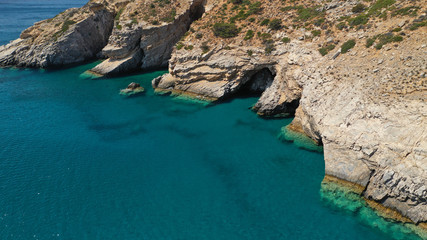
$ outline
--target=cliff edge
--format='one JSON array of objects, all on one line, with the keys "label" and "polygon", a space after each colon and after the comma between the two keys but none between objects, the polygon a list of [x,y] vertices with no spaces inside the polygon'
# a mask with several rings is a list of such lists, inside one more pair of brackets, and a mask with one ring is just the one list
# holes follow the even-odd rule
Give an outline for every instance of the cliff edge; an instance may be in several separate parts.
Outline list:
[{"label": "cliff edge", "polygon": [[288,129],[305,134],[324,147],[326,174],[362,186],[363,196],[396,210],[416,223],[427,222],[427,101],[426,55],[427,51],[426,10],[421,1],[377,1],[369,3],[356,1],[301,1],[295,2],[271,1],[224,1],[192,25],[188,35],[177,44],[169,64],[169,73],[153,81],[153,85],[158,91],[195,94],[211,100],[228,98],[241,91],[259,92],[260,98],[253,108],[259,115],[268,117],[277,116],[296,115]]}]

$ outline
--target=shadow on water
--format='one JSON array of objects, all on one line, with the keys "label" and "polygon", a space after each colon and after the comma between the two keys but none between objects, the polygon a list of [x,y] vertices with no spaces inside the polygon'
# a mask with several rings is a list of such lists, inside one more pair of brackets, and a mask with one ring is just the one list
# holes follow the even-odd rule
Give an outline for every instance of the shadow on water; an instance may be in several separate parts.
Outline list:
[{"label": "shadow on water", "polygon": [[263,125],[253,121],[246,121],[241,119],[237,119],[233,125],[237,127],[249,128],[251,130],[255,131],[268,132],[270,135],[275,136],[277,135],[277,129],[268,128],[267,126]]},{"label": "shadow on water", "polygon": [[185,129],[177,126],[178,125],[167,125],[161,128],[164,128],[162,129],[169,131],[167,132],[172,132],[176,133],[176,134],[184,137],[185,138],[199,138],[203,137],[204,134],[203,133],[199,131],[199,132],[190,131],[189,129]]},{"label": "shadow on water", "polygon": [[[215,158],[210,155],[205,155],[202,160],[222,184],[227,192],[226,196],[232,204],[231,207],[235,208],[239,213],[240,223],[245,222],[252,226],[257,226],[250,229],[245,229],[240,234],[247,237],[253,237],[257,236],[261,239],[286,239],[286,235],[284,232],[283,228],[276,226],[274,221],[271,221],[271,216],[266,215],[264,209],[260,208],[257,204],[250,199],[251,194],[246,185],[249,184],[245,181],[240,181],[240,176],[239,167],[233,166],[233,162],[219,157]],[[267,230],[259,233],[259,229]]]},{"label": "shadow on water", "polygon": [[223,159],[216,158],[210,157],[212,156],[204,155],[203,160],[208,167],[208,169],[211,169],[214,174],[218,177],[225,187],[228,193],[227,196],[239,207],[246,213],[250,215],[256,213],[256,207],[253,206],[248,199],[248,194],[244,192],[242,187],[241,187],[237,178],[238,174],[237,170],[229,163],[227,165],[227,161]]},{"label": "shadow on water", "polygon": [[[135,137],[143,133],[147,133],[148,132],[146,128],[142,127],[140,124],[136,124],[131,127],[121,128],[115,128],[118,126],[110,126],[104,125],[94,126],[93,125],[91,130],[98,129],[98,130],[95,130],[103,141],[108,142],[114,142],[131,138]],[[105,129],[103,130],[99,130],[100,129]],[[113,127],[111,128],[108,127]]]},{"label": "shadow on water", "polygon": [[97,134],[103,141],[107,142],[111,142],[123,140],[135,137],[141,134],[149,132],[144,126],[148,123],[153,121],[157,117],[151,117],[149,118],[139,119],[137,120],[120,122],[116,123],[93,123],[88,125],[88,129],[92,131],[97,133]]}]

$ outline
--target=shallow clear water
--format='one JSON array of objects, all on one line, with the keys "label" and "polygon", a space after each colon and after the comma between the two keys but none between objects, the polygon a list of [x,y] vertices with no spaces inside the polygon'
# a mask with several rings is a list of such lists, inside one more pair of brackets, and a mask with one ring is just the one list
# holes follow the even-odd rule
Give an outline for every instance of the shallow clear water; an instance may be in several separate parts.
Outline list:
[{"label": "shallow clear water", "polygon": [[[90,64],[56,71],[0,69],[0,239],[376,239],[418,239],[414,236],[394,229],[397,223],[384,229],[373,226],[361,216],[361,211],[348,211],[331,204],[319,191],[324,172],[323,154],[303,150],[290,143],[281,142],[277,138],[281,128],[292,120],[263,120],[247,109],[258,100],[254,98],[241,98],[219,105],[205,106],[168,97],[154,95],[149,81],[164,72],[160,71],[118,78],[94,80],[79,75],[95,64]],[[0,0],[0,43],[5,43],[18,36],[20,31],[35,21],[52,16],[68,7],[81,5],[82,1],[38,1],[29,5],[23,0],[7,2]],[[142,96],[133,98],[122,98],[117,91],[133,81],[141,83],[148,91]]]}]

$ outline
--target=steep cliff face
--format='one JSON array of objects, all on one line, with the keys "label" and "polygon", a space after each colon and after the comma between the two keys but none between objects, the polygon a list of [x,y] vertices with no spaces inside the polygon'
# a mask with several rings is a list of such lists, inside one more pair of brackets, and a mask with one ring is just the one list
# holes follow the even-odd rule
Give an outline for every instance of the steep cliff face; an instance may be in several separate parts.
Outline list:
[{"label": "steep cliff face", "polygon": [[21,67],[53,67],[82,62],[96,57],[96,55],[106,44],[113,26],[114,8],[106,2],[100,2],[92,1],[81,8],[69,9],[51,19],[41,21],[21,33],[20,38],[4,46],[0,47],[0,66],[15,65]]},{"label": "steep cliff face", "polygon": [[91,71],[103,75],[109,75],[127,72],[138,69],[146,69],[156,67],[166,67],[174,45],[187,31],[192,21],[200,17],[205,11],[205,7],[216,1],[196,0],[178,0],[174,1],[152,0],[140,0],[136,1],[120,0],[93,0],[81,8],[69,9],[51,19],[39,22],[22,32],[20,38],[7,45],[0,47],[0,66],[38,67],[47,68],[82,62],[98,57],[107,59]]},{"label": "steep cliff face", "polygon": [[247,90],[252,78],[267,69],[275,79],[271,82],[266,76],[262,94],[253,109],[261,116],[281,116],[296,113],[294,121],[288,128],[305,134],[324,146],[326,174],[361,185],[364,196],[396,210],[416,223],[427,222],[427,124],[426,93],[427,87],[426,72],[426,10],[420,1],[405,2],[377,1],[363,5],[356,1],[309,2],[299,1],[300,7],[294,3],[274,2],[241,2],[229,3],[224,1],[200,20],[192,24],[189,35],[178,43],[169,64],[169,73],[153,81],[153,86],[163,92],[187,93],[211,100],[226,98],[239,91]]},{"label": "steep cliff face", "polygon": [[108,45],[102,50],[102,54],[108,59],[91,70],[97,74],[106,75],[112,75],[139,69],[147,69],[157,67],[166,67],[174,46],[177,41],[186,33],[192,21],[200,17],[204,12],[205,1],[198,0],[162,1],[140,0],[126,3],[123,7],[120,8],[115,18],[115,26],[111,35],[109,38]]}]

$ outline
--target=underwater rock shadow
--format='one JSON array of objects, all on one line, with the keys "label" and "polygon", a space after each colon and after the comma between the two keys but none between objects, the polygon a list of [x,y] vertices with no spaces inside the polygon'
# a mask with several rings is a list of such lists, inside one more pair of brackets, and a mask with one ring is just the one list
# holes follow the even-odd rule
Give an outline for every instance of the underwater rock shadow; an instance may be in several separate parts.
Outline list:
[{"label": "underwater rock shadow", "polygon": [[175,125],[167,125],[163,127],[163,129],[169,131],[169,132],[173,132],[180,136],[182,136],[186,138],[199,138],[203,136],[205,134],[202,132],[189,131],[188,129],[181,128]]},{"label": "underwater rock shadow", "polygon": [[269,216],[265,216],[262,210],[250,202],[248,195],[243,189],[238,180],[238,170],[233,167],[227,160],[223,159],[216,159],[209,155],[205,155],[202,159],[206,165],[208,169],[212,171],[217,178],[222,182],[225,187],[225,189],[228,193],[227,196],[230,201],[235,203],[238,208],[240,208],[240,212],[245,213],[246,218],[245,219],[256,225],[263,225],[262,229],[270,229],[271,236],[276,236],[272,239],[277,239],[277,237],[281,237],[278,239],[286,239],[285,231],[279,231],[280,227],[272,225]]},{"label": "underwater rock shadow", "polygon": [[88,125],[88,129],[92,131],[97,133],[97,134],[103,141],[108,142],[113,142],[127,139],[135,137],[144,133],[147,133],[148,131],[140,122],[132,121],[116,123],[100,123],[92,124]]},{"label": "underwater rock shadow", "polygon": [[277,131],[273,129],[265,127],[262,126],[262,125],[255,122],[246,121],[241,119],[237,119],[233,125],[237,127],[249,127],[251,131],[252,130],[264,132],[268,132],[270,135],[275,136],[277,135]]}]

